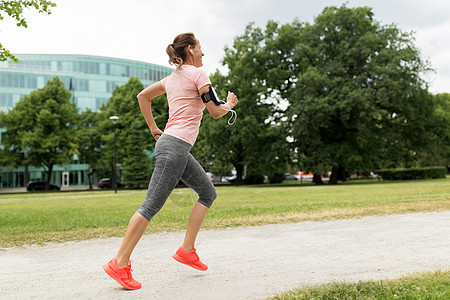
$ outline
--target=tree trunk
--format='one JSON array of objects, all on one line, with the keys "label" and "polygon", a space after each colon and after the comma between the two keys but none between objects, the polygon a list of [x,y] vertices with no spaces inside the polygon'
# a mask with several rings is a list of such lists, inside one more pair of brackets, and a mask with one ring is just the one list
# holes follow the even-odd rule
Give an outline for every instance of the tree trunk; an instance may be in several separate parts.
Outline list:
[{"label": "tree trunk", "polygon": [[338,166],[338,180],[344,181],[344,182],[346,181],[348,176],[347,177],[347,173],[344,167],[340,166]]},{"label": "tree trunk", "polygon": [[330,177],[329,184],[337,184],[339,179],[341,181],[346,181],[347,178],[345,168],[341,166],[333,166],[332,171],[332,173]]},{"label": "tree trunk", "polygon": [[24,173],[24,186],[26,187],[29,181],[29,178],[28,165],[25,165],[24,168],[25,168]]},{"label": "tree trunk", "polygon": [[323,184],[322,177],[321,179],[321,174],[313,174],[313,182],[318,185]]},{"label": "tree trunk", "polygon": [[338,180],[338,167],[334,166],[332,168],[332,172],[329,180],[329,184],[337,184]]},{"label": "tree trunk", "polygon": [[236,164],[235,166],[237,174],[236,182],[236,186],[237,184],[238,186],[243,184],[243,172],[244,168],[242,164]]},{"label": "tree trunk", "polygon": [[48,166],[47,177],[45,188],[46,191],[50,190],[50,184],[52,173],[53,168],[53,164],[49,164]]},{"label": "tree trunk", "polygon": [[90,170],[88,174],[89,182],[89,186],[90,190],[93,190],[92,180],[92,176],[94,172],[95,172],[93,168],[90,168]]}]

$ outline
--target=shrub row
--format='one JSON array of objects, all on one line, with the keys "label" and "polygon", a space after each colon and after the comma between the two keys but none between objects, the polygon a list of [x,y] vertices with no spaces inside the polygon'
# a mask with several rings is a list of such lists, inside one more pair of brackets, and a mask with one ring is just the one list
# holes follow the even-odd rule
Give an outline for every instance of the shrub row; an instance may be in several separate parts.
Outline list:
[{"label": "shrub row", "polygon": [[282,183],[286,176],[284,172],[276,171],[274,172],[269,172],[268,176],[270,184]]},{"label": "shrub row", "polygon": [[403,180],[420,179],[441,178],[445,178],[446,172],[446,167],[428,167],[426,168],[421,168],[399,169],[390,169],[378,170],[376,173],[384,179],[382,180]]},{"label": "shrub row", "polygon": [[245,180],[244,179],[244,183],[250,185],[259,184],[263,184],[264,182],[264,176],[261,174],[249,174]]}]

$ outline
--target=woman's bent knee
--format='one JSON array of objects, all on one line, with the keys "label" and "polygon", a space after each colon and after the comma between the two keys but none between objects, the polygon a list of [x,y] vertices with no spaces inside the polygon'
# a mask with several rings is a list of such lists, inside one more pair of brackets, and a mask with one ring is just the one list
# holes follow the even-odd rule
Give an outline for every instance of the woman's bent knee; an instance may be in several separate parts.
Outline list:
[{"label": "woman's bent knee", "polygon": [[137,214],[138,213],[148,221],[150,222],[150,221],[155,214],[156,216],[156,214],[159,210],[155,212],[148,208],[144,206],[142,206],[137,210]]},{"label": "woman's bent knee", "polygon": [[204,195],[198,199],[198,202],[204,205],[209,208],[211,207],[214,201],[217,197],[217,193],[214,187],[208,194],[207,196]]}]

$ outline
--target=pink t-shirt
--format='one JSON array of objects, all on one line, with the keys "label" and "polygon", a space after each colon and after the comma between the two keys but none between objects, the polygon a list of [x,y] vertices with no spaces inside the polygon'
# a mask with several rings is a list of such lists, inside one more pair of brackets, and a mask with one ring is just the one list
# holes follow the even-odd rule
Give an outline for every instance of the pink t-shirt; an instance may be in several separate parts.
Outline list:
[{"label": "pink t-shirt", "polygon": [[164,133],[178,138],[194,146],[194,144],[199,132],[199,128],[204,110],[206,106],[202,101],[200,96],[198,90],[208,84],[211,84],[210,79],[204,71],[190,65],[183,65],[178,68],[170,75],[160,81],[167,95],[169,107],[169,118],[165,128]]}]

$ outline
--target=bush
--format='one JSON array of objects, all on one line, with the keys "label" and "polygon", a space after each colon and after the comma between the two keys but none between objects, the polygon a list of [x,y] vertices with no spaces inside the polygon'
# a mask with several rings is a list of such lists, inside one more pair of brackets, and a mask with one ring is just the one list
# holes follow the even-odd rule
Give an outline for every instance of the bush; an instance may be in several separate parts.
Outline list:
[{"label": "bush", "polygon": [[264,182],[264,176],[261,174],[249,174],[244,181],[245,184],[263,184]]},{"label": "bush", "polygon": [[420,179],[441,178],[445,178],[446,171],[446,167],[429,167],[425,168],[421,168],[399,169],[390,169],[378,170],[376,173],[381,176],[385,180],[403,180]]},{"label": "bush", "polygon": [[269,182],[272,184],[278,183],[282,183],[285,178],[285,176],[284,172],[278,172],[274,171],[276,172],[270,172],[268,176],[269,178]]}]

